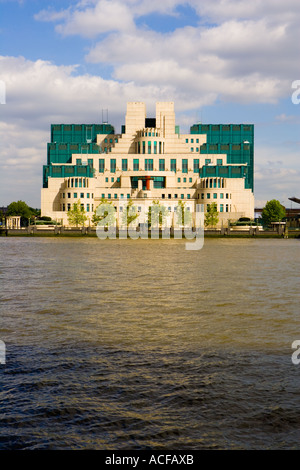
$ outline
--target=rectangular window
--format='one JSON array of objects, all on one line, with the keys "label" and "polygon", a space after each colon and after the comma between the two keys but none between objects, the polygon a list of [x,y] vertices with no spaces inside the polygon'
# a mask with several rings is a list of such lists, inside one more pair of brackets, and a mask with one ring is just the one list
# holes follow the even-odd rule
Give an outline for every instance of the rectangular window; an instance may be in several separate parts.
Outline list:
[{"label": "rectangular window", "polygon": [[63,204],[63,211],[65,211],[65,204]]},{"label": "rectangular window", "polygon": [[90,193],[87,193],[87,198],[90,198]]},{"label": "rectangular window", "polygon": [[171,171],[176,172],[176,159],[171,159]]},{"label": "rectangular window", "polygon": [[127,199],[130,199],[130,195],[131,194],[127,193]]},{"label": "rectangular window", "polygon": [[185,142],[186,140],[186,143],[188,143],[188,139],[186,138]]},{"label": "rectangular window", "polygon": [[80,159],[76,159],[76,165],[82,165],[82,159],[78,158]]},{"label": "rectangular window", "polygon": [[192,143],[194,143],[194,139],[192,137],[191,142]]},{"label": "rectangular window", "polygon": [[184,194],[181,194],[181,199],[184,199]]},{"label": "rectangular window", "polygon": [[142,144],[143,151],[142,152],[143,154],[147,153],[145,151],[145,141],[143,141]]},{"label": "rectangular window", "polygon": [[220,193],[220,198],[223,199],[224,197],[224,193]]},{"label": "rectangular window", "polygon": [[226,204],[226,212],[230,211],[229,210],[229,206],[230,205]]},{"label": "rectangular window", "polygon": [[112,177],[111,180],[111,182],[114,182],[114,177]]},{"label": "rectangular window", "polygon": [[126,159],[122,159],[122,171],[127,171],[128,169],[128,160]]},{"label": "rectangular window", "polygon": [[114,198],[117,199],[117,194],[114,194]]},{"label": "rectangular window", "polygon": [[148,141],[148,154],[151,154],[151,141]]},{"label": "rectangular window", "polygon": [[67,209],[68,211],[71,210],[71,205],[69,202],[67,205]]},{"label": "rectangular window", "polygon": [[105,180],[105,182],[108,182],[108,177],[106,177]]},{"label": "rectangular window", "polygon": [[148,171],[153,171],[153,159],[145,159],[145,170]]},{"label": "rectangular window", "polygon": [[105,165],[105,159],[99,159],[99,173],[104,173]]},{"label": "rectangular window", "polygon": [[116,159],[110,159],[110,171],[111,173],[115,173],[116,171]]},{"label": "rectangular window", "polygon": [[176,194],[174,194],[174,198],[177,198],[179,196]]},{"label": "rectangular window", "polygon": [[204,193],[201,193],[201,199],[204,199]]},{"label": "rectangular window", "polygon": [[220,212],[224,212],[224,204],[220,204]]},{"label": "rectangular window", "polygon": [[184,183],[186,183],[186,177],[184,177],[183,180]]},{"label": "rectangular window", "polygon": [[192,182],[192,178],[189,178],[189,182],[191,183]]},{"label": "rectangular window", "polygon": [[108,194],[108,199],[111,199],[111,194]]},{"label": "rectangular window", "polygon": [[154,141],[154,154],[157,154],[157,141]]},{"label": "rectangular window", "polygon": [[193,146],[192,148],[191,146],[191,152],[195,151],[194,150]]},{"label": "rectangular window", "polygon": [[139,169],[139,159],[134,159],[133,162],[133,169],[134,171],[138,171]]},{"label": "rectangular window", "polygon": [[190,194],[189,195],[188,193],[187,198],[190,199]]},{"label": "rectangular window", "polygon": [[80,198],[84,198],[84,193],[80,193]]},{"label": "rectangular window", "polygon": [[213,198],[216,199],[217,199],[217,193],[213,193]]},{"label": "rectangular window", "polygon": [[[74,193],[73,196],[76,200],[77,198],[77,193]],[[68,197],[69,197],[69,196],[68,195]]]},{"label": "rectangular window", "polygon": [[211,163],[211,159],[207,158],[205,160],[205,165],[207,165]]},{"label": "rectangular window", "polygon": [[210,199],[210,193],[207,193],[207,199]]},{"label": "rectangular window", "polygon": [[199,173],[199,159],[194,159],[193,162],[193,169],[194,173]]},{"label": "rectangular window", "polygon": [[188,159],[182,159],[182,173],[187,173],[188,171]]},{"label": "rectangular window", "polygon": [[177,178],[177,182],[180,183],[181,182],[181,178]]},{"label": "rectangular window", "polygon": [[159,171],[165,171],[165,159],[159,159]]},{"label": "rectangular window", "polygon": [[223,164],[223,160],[221,159],[217,159],[217,165],[222,165]]},{"label": "rectangular window", "polygon": [[102,193],[102,199],[105,199],[105,195],[106,194]]},{"label": "rectangular window", "polygon": [[90,210],[90,204],[87,204],[87,212],[91,211]]},{"label": "rectangular window", "polygon": [[68,198],[71,198],[71,193],[68,193]]}]

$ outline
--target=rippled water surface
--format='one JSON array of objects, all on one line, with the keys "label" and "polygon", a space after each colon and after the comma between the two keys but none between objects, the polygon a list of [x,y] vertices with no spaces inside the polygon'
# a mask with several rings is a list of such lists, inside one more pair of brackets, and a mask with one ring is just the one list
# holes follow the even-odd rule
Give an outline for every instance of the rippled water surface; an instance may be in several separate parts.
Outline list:
[{"label": "rippled water surface", "polygon": [[300,338],[299,266],[300,256],[300,241],[277,239],[206,239],[202,251],[185,251],[185,242],[180,240],[113,240],[54,238],[4,238],[0,239],[0,339],[6,343],[6,365],[0,365],[0,449],[167,449],[300,449],[300,366],[292,363],[292,342]]}]

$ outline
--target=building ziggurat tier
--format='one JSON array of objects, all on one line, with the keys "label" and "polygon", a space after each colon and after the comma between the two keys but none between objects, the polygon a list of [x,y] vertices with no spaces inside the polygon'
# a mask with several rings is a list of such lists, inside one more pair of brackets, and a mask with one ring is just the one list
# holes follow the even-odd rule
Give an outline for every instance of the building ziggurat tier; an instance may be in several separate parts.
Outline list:
[{"label": "building ziggurat tier", "polygon": [[128,102],[125,123],[120,134],[116,134],[113,126],[107,123],[101,124],[51,124],[51,140],[47,148],[47,164],[43,168],[43,185],[41,197],[41,213],[68,226],[68,211],[79,199],[85,210],[90,224],[92,215],[103,198],[115,202],[116,211],[120,210],[118,202],[131,199],[136,207],[158,201],[167,207],[169,214],[173,214],[180,201],[184,202],[187,209],[195,213],[197,204],[203,205],[205,213],[209,204],[216,203],[219,214],[219,225],[245,217],[254,218],[253,174],[254,170],[254,126],[250,124],[193,124],[189,134],[180,134],[179,128],[175,123],[174,102],[156,102],[156,117],[147,118],[145,104],[141,102]]}]

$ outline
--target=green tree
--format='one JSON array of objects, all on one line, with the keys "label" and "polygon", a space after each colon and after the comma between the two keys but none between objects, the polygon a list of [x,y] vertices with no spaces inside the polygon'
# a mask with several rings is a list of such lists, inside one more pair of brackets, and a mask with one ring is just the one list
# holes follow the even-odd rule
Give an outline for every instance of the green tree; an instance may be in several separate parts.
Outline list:
[{"label": "green tree", "polygon": [[268,201],[262,211],[262,216],[261,214],[262,221],[264,226],[267,226],[271,224],[271,222],[278,222],[282,220],[286,215],[286,212],[284,206],[277,200],[273,199],[273,200]]},{"label": "green tree", "polygon": [[182,226],[188,226],[191,224],[192,220],[192,215],[191,211],[187,209],[186,204],[186,203],[181,200],[178,201],[178,205],[175,212],[176,216],[176,221],[177,225]]},{"label": "green tree", "polygon": [[71,225],[75,225],[76,227],[79,225],[84,225],[84,224],[88,217],[87,217],[83,206],[81,203],[80,198],[77,202],[73,203],[73,207],[69,210],[67,214],[68,220]]},{"label": "green tree", "polygon": [[33,217],[40,217],[41,213],[41,210],[36,208],[29,207],[29,208],[31,212]]},{"label": "green tree", "polygon": [[110,226],[114,224],[116,219],[115,210],[113,206],[112,201],[108,201],[108,200],[104,198],[103,197],[101,201],[95,210],[92,217],[92,221],[94,225],[105,225],[106,227]]},{"label": "green tree", "polygon": [[217,208],[217,204],[215,203],[211,203],[213,204],[209,204],[207,208],[207,213],[206,211],[205,216],[204,225],[207,227],[213,227],[217,224],[219,220]]},{"label": "green tree", "polygon": [[148,211],[148,227],[157,227],[162,228],[165,224],[166,219],[168,214],[168,211],[165,206],[160,204],[159,200],[154,200]]},{"label": "green tree", "polygon": [[28,225],[28,222],[34,214],[32,212],[29,206],[23,201],[19,200],[20,201],[10,203],[7,209],[6,216],[21,216],[21,226]]},{"label": "green tree", "polygon": [[136,206],[133,205],[133,203],[132,199],[129,199],[128,203],[125,208],[125,211],[123,212],[121,220],[122,220],[122,224],[123,224],[128,227],[130,224],[131,223],[139,217],[139,214],[137,210]]}]

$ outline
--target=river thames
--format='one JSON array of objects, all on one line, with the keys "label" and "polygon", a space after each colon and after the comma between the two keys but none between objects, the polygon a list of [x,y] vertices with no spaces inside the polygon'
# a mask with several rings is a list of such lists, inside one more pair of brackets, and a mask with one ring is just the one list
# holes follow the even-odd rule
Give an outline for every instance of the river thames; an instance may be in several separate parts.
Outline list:
[{"label": "river thames", "polygon": [[113,450],[292,449],[300,449],[300,366],[292,361],[292,343],[300,338],[300,308],[299,281],[300,239],[206,239],[201,250],[187,251],[184,240],[100,240],[96,238],[68,238],[0,237],[1,324],[0,339],[6,347],[5,364],[0,365],[0,450],[61,450],[76,449]]}]

